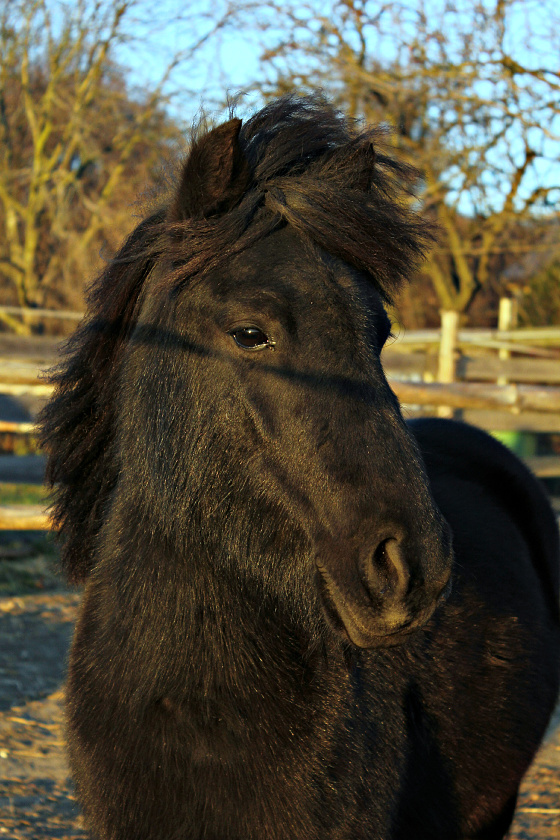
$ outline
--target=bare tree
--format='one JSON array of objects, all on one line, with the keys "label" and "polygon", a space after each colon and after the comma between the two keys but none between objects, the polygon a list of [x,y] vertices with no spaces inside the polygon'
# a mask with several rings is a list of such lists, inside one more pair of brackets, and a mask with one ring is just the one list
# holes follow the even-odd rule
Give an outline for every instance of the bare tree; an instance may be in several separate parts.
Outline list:
[{"label": "bare tree", "polygon": [[[422,199],[424,210],[438,220],[442,233],[440,247],[433,252],[427,269],[442,308],[466,312],[478,290],[488,285],[498,265],[496,256],[507,250],[510,255],[516,251],[514,236],[520,222],[528,224],[553,219],[555,202],[560,196],[560,74],[557,63],[560,52],[560,7],[552,0],[491,0],[472,4],[458,0],[413,0],[403,3],[383,3],[366,0],[341,0],[318,4],[312,0],[306,4],[277,3],[274,29],[266,32],[267,46],[263,53],[264,90],[267,95],[296,88],[323,87],[351,116],[389,123],[393,129],[392,142],[423,172]],[[518,245],[521,254],[528,246],[526,239]]]},{"label": "bare tree", "polygon": [[[81,295],[85,278],[102,244],[122,235],[125,225],[123,208],[133,202],[156,159],[169,152],[171,140],[177,140],[178,130],[164,109],[173,94],[172,79],[177,70],[191,65],[201,49],[229,22],[233,13],[227,2],[206,4],[202,12],[176,17],[185,34],[180,49],[171,50],[169,56],[152,70],[148,87],[135,86],[121,63],[136,56],[146,32],[171,23],[154,18],[154,7],[138,0],[0,0],[0,282],[22,307],[73,302]],[[0,319],[20,333],[30,330],[26,321],[0,313]],[[146,63],[151,54],[144,52]]]}]

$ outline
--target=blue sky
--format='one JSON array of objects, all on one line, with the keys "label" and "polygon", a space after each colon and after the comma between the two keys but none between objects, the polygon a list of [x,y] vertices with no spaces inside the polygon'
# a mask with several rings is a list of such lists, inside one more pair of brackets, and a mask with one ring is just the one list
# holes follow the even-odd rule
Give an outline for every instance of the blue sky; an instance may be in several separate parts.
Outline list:
[{"label": "blue sky", "polygon": [[[249,91],[237,107],[240,116],[251,112],[261,102],[258,94],[250,91],[250,82],[258,77],[262,35],[255,27],[255,20],[263,21],[263,11],[253,14],[253,18],[243,30],[225,28],[216,40],[202,49],[195,60],[176,71],[166,89],[171,96],[171,112],[188,127],[202,104],[212,113],[216,105],[227,93],[234,95],[241,91]],[[172,25],[159,24],[151,18],[137,21],[137,33],[147,38],[147,45],[141,48],[137,45],[121,47],[119,58],[134,69],[131,78],[139,87],[150,86],[160,77],[171,56],[211,28],[211,18],[216,19],[226,8],[228,0],[199,0],[187,6],[175,0],[163,0],[158,5],[158,21],[175,18]],[[560,42],[551,31],[553,24],[547,11],[554,7],[552,0],[518,0],[511,9],[506,41],[507,47],[513,57],[535,68],[540,65],[558,66],[560,51],[554,52]],[[526,184],[527,191],[538,181],[545,183],[560,183],[560,119],[557,115],[554,125],[546,126],[557,136],[547,139],[541,128],[534,129],[532,143],[537,150],[544,149],[547,157],[536,162]],[[437,24],[438,12],[448,25],[454,21],[460,26],[464,15],[472,14],[473,3],[466,0],[456,0],[457,14],[444,13],[445,0],[431,0],[428,6]],[[389,59],[397,54],[401,46],[389,29],[385,36],[373,37],[375,54]],[[499,150],[494,152],[494,163],[500,163],[500,155],[506,161],[507,153],[521,153],[514,129],[509,130]],[[486,196],[493,196],[497,205],[501,201],[500,182],[497,178],[486,191]],[[527,91],[519,95],[528,101],[538,83],[533,80],[528,83]],[[462,195],[460,202],[463,213],[473,206],[471,198]],[[444,34],[451,48],[457,36],[447,28]],[[410,15],[415,15],[421,0],[411,0]],[[324,13],[327,6],[326,2],[309,1]],[[479,182],[483,189],[490,175],[483,173]],[[494,8],[493,0],[483,0],[484,8]],[[270,44],[278,34],[273,31],[268,36]],[[368,6],[375,8],[376,4],[372,2]],[[458,50],[463,45],[457,41]]]},{"label": "blue sky", "polygon": [[[172,110],[189,125],[202,105],[211,109],[227,95],[247,90],[250,84],[258,75],[260,47],[258,41],[259,35],[255,30],[247,29],[243,32],[225,27],[210,43],[199,50],[196,57],[174,71],[165,91],[172,97]],[[141,87],[156,84],[167,68],[170,58],[212,29],[212,20],[203,18],[205,13],[213,14],[215,20],[225,10],[227,0],[212,2],[197,2],[188,4],[188,14],[182,16],[185,5],[174,0],[165,0],[157,6],[160,20],[176,18],[171,25],[158,24],[151,26],[149,21],[139,21],[136,28],[137,35],[148,43],[140,50],[137,45],[122,45],[117,54],[119,60],[132,69],[131,80]],[[246,98],[253,105],[260,100],[254,93]]]}]

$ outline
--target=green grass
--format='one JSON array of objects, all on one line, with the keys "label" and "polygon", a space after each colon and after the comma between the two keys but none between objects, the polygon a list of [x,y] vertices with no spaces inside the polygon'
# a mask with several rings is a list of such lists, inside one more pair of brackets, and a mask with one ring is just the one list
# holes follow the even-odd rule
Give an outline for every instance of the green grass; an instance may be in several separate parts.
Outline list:
[{"label": "green grass", "polygon": [[40,485],[30,484],[22,484],[0,483],[0,506],[18,505],[23,504],[46,505],[48,501],[48,492],[46,488]]}]

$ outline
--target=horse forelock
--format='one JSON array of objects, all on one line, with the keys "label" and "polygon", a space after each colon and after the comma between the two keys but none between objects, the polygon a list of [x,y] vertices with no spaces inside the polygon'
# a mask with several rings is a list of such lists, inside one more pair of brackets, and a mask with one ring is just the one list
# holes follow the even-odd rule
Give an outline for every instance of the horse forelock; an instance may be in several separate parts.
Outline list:
[{"label": "horse forelock", "polygon": [[210,218],[190,218],[168,221],[166,230],[168,241],[164,256],[168,263],[167,282],[179,287],[248,247],[282,224],[288,224],[328,252],[366,273],[384,299],[389,300],[409,276],[412,268],[423,256],[434,237],[434,227],[412,210],[410,196],[419,177],[418,170],[397,160],[386,152],[387,132],[383,127],[369,127],[362,129],[331,106],[319,95],[300,97],[289,95],[266,106],[243,125],[239,134],[240,149],[249,165],[251,176],[239,201],[228,211]]}]

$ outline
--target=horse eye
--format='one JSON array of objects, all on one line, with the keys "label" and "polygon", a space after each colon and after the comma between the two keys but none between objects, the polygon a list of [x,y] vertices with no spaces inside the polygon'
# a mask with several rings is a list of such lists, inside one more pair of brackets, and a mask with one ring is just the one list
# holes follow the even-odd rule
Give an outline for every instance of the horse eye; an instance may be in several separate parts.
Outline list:
[{"label": "horse eye", "polygon": [[258,350],[268,346],[273,347],[273,343],[263,331],[256,327],[251,326],[240,327],[230,331],[230,334],[240,348],[250,350]]}]

